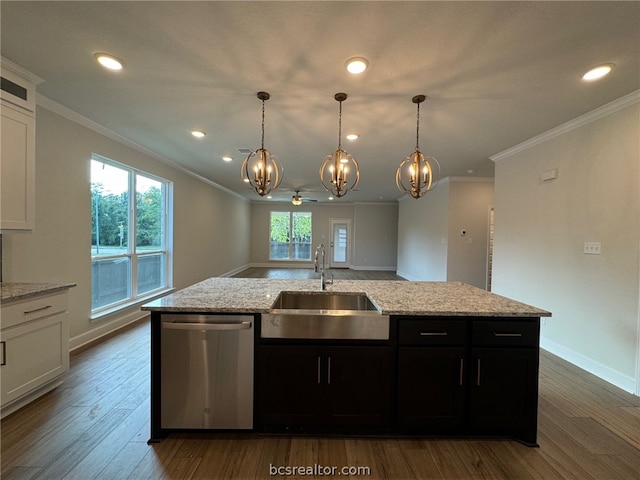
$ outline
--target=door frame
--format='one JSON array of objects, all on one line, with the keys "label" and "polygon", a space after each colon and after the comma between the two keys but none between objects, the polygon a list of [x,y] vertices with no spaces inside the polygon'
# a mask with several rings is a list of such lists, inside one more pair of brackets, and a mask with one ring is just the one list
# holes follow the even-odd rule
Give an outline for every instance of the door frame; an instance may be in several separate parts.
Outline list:
[{"label": "door frame", "polygon": [[[351,256],[351,247],[352,243],[351,239],[352,231],[352,220],[349,218],[332,218],[330,219],[329,260],[329,268],[350,268]],[[342,225],[346,223],[347,229],[347,236],[346,255],[345,262],[333,262],[334,254],[333,256],[334,248],[334,226],[338,224]]]}]

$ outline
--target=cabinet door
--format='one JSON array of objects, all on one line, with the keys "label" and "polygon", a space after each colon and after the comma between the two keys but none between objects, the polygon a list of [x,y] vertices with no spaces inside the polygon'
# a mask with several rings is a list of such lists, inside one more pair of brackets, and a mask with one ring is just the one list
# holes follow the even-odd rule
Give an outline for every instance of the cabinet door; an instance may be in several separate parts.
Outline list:
[{"label": "cabinet door", "polygon": [[35,118],[8,106],[3,102],[1,106],[1,113],[0,134],[2,139],[0,157],[1,206],[0,217],[1,221],[0,229],[27,230],[34,228],[35,210],[35,178],[34,174],[35,166]]},{"label": "cabinet door", "polygon": [[537,419],[538,375],[538,349],[500,348],[475,348],[472,353],[473,372],[472,370],[470,422],[472,428],[481,428],[498,432],[507,432],[532,431],[533,439],[531,443],[535,443],[535,434]]},{"label": "cabinet door", "polygon": [[324,385],[322,375],[322,352],[320,348],[314,347],[286,346],[259,346],[257,350],[256,371],[255,423],[258,428],[265,426],[279,426],[284,427],[318,425],[321,421],[321,398],[324,393]]},{"label": "cabinet door", "polygon": [[3,406],[12,401],[34,390],[67,371],[69,363],[68,346],[68,326],[67,313],[62,313],[40,320],[31,321],[25,324],[3,330],[0,336],[1,344],[1,381],[2,385],[0,401]]},{"label": "cabinet door", "polygon": [[430,432],[462,425],[464,419],[466,378],[465,351],[462,347],[437,348],[433,347],[400,347],[398,358],[397,420],[399,425],[404,428]]},{"label": "cabinet door", "polygon": [[391,349],[387,347],[355,346],[333,347],[326,350],[327,373],[326,377],[327,392],[326,424],[333,426],[384,426],[390,423],[392,415],[392,362]]}]

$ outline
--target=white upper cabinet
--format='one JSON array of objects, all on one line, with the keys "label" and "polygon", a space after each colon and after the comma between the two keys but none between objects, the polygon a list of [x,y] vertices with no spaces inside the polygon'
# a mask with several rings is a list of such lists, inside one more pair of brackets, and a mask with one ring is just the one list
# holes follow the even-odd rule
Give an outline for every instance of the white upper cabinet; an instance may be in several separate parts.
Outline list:
[{"label": "white upper cabinet", "polygon": [[21,230],[33,230],[35,223],[35,95],[36,85],[40,80],[32,74],[2,57],[0,100],[0,139],[0,231]]}]

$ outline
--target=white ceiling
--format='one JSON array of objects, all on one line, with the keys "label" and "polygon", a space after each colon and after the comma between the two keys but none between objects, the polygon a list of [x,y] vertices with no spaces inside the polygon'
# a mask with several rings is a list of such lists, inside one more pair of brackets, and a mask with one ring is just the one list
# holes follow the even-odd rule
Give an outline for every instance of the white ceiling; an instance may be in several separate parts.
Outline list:
[{"label": "white ceiling", "polygon": [[[358,159],[362,171],[359,189],[334,202],[390,201],[401,197],[394,180],[396,165],[415,148],[416,109],[410,98],[419,93],[430,97],[421,107],[420,150],[439,158],[443,176],[493,176],[490,156],[640,88],[640,2],[309,2],[100,2],[1,2],[1,54],[45,80],[38,87],[39,93],[214,182],[252,200],[262,199],[239,179],[243,156],[237,148],[259,148],[261,103],[255,92],[267,90],[265,147],[280,158],[286,171],[279,198],[288,200],[297,187],[308,197],[325,200],[317,171],[324,157],[338,147],[338,105],[333,94],[343,91],[350,96],[343,104],[343,133],[356,132],[362,136],[354,143],[343,141],[343,147]],[[125,70],[110,74],[94,63],[94,52],[109,52],[124,60]],[[587,69],[604,61],[616,64],[613,73],[598,83],[585,83],[580,77]],[[347,73],[343,64],[351,56],[366,56],[370,68],[358,78]],[[208,135],[199,141],[190,136],[191,129],[203,129]],[[222,155],[233,155],[233,163],[222,162]]]}]

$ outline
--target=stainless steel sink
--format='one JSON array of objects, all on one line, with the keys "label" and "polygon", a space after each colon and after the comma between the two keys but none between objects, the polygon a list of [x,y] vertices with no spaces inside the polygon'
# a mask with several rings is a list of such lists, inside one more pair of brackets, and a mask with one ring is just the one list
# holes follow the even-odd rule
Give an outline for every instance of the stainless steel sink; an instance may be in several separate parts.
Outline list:
[{"label": "stainless steel sink", "polygon": [[389,340],[389,316],[381,314],[377,307],[365,293],[314,291],[295,292],[283,291],[275,300],[269,313],[262,314],[261,325],[261,338],[312,339],[340,339]]},{"label": "stainless steel sink", "polygon": [[301,292],[284,291],[279,294],[272,306],[272,310],[318,310],[323,311],[327,310],[334,311],[350,310],[363,311],[379,311],[376,307],[365,293],[315,291]]}]

